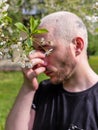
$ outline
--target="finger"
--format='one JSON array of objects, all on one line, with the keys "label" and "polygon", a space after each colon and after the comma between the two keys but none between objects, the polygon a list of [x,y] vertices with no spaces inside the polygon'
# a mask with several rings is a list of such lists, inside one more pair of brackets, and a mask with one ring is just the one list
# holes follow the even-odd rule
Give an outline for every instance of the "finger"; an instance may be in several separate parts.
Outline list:
[{"label": "finger", "polygon": [[32,81],[34,91],[35,90],[37,90],[39,85],[38,82],[37,78],[33,78]]},{"label": "finger", "polygon": [[29,74],[33,72],[33,70],[29,68],[22,68],[23,73],[25,77],[29,78]]},{"label": "finger", "polygon": [[47,69],[44,67],[40,67],[34,70],[34,72],[35,72],[37,76],[45,71]]},{"label": "finger", "polygon": [[38,58],[44,58],[45,56],[45,54],[39,51],[35,51],[35,52],[29,54],[28,58],[31,59],[40,57]]},{"label": "finger", "polygon": [[29,87],[30,85],[33,90],[37,90],[38,88],[38,84],[39,86],[38,81],[36,77],[35,78],[33,74],[33,76],[30,74],[29,73],[27,77],[26,71],[23,71],[24,79],[27,83]]},{"label": "finger", "polygon": [[30,61],[33,67],[38,64],[42,64],[43,66],[45,64],[44,60],[43,60],[39,58],[35,58],[31,60]]},{"label": "finger", "polygon": [[46,70],[45,67],[41,67],[34,70],[30,69],[25,69],[24,72],[27,77],[31,80],[35,77],[36,77],[40,74],[44,72]]},{"label": "finger", "polygon": [[34,70],[32,69],[23,69],[23,72],[26,78],[27,77],[31,82],[32,79],[36,77],[41,73],[42,73],[46,70],[45,67],[41,67]]},{"label": "finger", "polygon": [[31,85],[35,91],[36,89],[37,91],[38,85],[38,83],[37,76],[41,73],[45,71],[45,67],[42,67],[38,68],[36,70],[30,69],[23,69],[23,73],[26,80],[27,78],[28,83],[31,84]]}]

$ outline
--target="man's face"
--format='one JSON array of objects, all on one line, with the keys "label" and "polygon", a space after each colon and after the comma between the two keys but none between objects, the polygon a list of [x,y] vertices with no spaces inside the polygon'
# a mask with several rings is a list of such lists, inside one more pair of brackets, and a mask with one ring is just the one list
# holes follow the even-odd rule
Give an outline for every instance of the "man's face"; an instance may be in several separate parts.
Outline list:
[{"label": "man's face", "polygon": [[42,51],[44,53],[45,50],[53,49],[53,50],[50,55],[49,55],[45,57],[44,61],[48,63],[47,64],[45,74],[50,77],[51,82],[55,84],[62,82],[64,82],[70,78],[71,78],[71,77],[73,73],[74,68],[75,70],[76,62],[74,56],[72,52],[72,48],[71,50],[70,46],[71,45],[67,46],[63,43],[60,43],[60,40],[59,42],[53,41],[51,42],[51,41],[50,39],[50,43],[53,43],[52,44],[48,44],[48,42],[45,42],[47,43],[40,46],[38,45],[37,44],[36,49]]}]

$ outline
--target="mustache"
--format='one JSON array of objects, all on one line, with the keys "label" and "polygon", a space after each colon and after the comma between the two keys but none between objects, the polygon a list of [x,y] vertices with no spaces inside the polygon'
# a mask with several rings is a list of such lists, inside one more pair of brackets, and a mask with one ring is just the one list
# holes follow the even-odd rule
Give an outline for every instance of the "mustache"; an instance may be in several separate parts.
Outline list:
[{"label": "mustache", "polygon": [[46,72],[57,72],[57,69],[53,67],[49,66],[50,67],[46,66],[45,69],[46,67]]},{"label": "mustache", "polygon": [[52,71],[52,69],[48,67],[46,67],[46,71]]}]

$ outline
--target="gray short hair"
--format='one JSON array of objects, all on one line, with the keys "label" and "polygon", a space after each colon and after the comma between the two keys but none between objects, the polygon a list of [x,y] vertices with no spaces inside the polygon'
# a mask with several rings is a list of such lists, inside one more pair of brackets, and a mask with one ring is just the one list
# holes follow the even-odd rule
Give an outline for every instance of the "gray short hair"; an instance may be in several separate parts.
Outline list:
[{"label": "gray short hair", "polygon": [[53,28],[53,32],[52,33],[54,34],[51,34],[55,36],[53,37],[57,39],[59,36],[59,39],[62,39],[68,43],[72,41],[74,39],[72,38],[79,37],[83,38],[85,44],[85,48],[87,48],[88,42],[88,37],[87,30],[85,25],[81,19],[81,18],[76,15],[73,13],[65,11],[58,11],[60,12],[56,12],[48,15],[43,18],[41,22],[41,26],[43,26],[47,28],[47,29],[52,28]]}]

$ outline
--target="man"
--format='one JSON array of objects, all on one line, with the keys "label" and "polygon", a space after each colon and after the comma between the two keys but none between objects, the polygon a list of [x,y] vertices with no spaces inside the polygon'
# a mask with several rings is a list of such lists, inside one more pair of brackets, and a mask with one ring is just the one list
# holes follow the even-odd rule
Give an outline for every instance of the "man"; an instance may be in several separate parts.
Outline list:
[{"label": "man", "polygon": [[[98,76],[91,68],[88,63],[87,55],[87,51],[88,41],[87,32],[86,28],[81,19],[74,14],[69,12],[61,11],[62,12],[57,12],[49,15],[43,18],[39,27],[40,28],[46,28],[48,31],[48,33],[42,35],[36,36],[37,42],[34,43],[35,50],[29,57],[33,65],[32,69],[26,69],[28,68],[23,69],[24,77],[24,82],[13,107],[7,119],[6,124],[6,130],[98,130]],[[42,82],[38,85],[37,77],[40,73],[44,73],[51,78]],[[47,50],[49,52],[51,49],[51,53],[46,55]],[[40,42],[44,38],[44,45]]]}]

